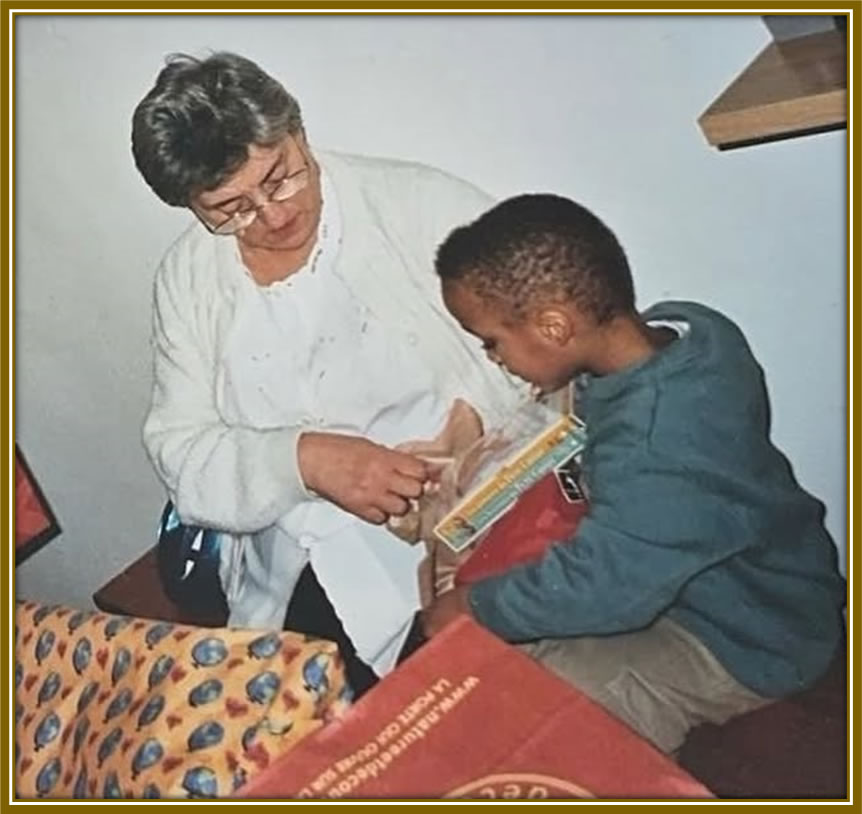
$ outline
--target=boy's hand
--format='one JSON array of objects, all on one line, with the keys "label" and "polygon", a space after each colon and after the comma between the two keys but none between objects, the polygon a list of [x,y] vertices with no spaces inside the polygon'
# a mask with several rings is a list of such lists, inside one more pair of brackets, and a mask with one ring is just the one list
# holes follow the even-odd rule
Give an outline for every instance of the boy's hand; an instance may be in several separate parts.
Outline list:
[{"label": "boy's hand", "polygon": [[430,606],[422,611],[420,616],[424,634],[426,638],[430,638],[437,634],[450,622],[458,616],[463,614],[473,618],[468,599],[469,585],[461,585],[438,596]]},{"label": "boy's hand", "polygon": [[300,472],[306,487],[347,511],[370,523],[382,524],[391,516],[405,515],[410,505],[409,501],[420,496],[429,474],[429,465],[413,455],[393,450],[363,438],[322,432],[307,432],[300,437],[297,453]]}]

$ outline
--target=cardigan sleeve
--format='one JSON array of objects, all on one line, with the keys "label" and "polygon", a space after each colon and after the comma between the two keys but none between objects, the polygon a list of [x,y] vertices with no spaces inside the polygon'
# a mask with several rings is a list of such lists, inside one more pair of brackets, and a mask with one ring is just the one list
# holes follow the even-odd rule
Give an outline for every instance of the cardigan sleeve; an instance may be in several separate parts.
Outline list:
[{"label": "cardigan sleeve", "polygon": [[295,454],[302,427],[290,426],[268,429],[226,424],[215,405],[215,352],[204,336],[204,329],[196,322],[206,310],[207,304],[193,298],[194,287],[186,281],[191,275],[179,273],[179,258],[169,256],[157,272],[154,289],[152,339],[154,364],[152,402],[143,429],[144,443],[155,469],[166,486],[183,522],[236,533],[252,533],[268,526],[300,502],[311,498],[302,482]]}]

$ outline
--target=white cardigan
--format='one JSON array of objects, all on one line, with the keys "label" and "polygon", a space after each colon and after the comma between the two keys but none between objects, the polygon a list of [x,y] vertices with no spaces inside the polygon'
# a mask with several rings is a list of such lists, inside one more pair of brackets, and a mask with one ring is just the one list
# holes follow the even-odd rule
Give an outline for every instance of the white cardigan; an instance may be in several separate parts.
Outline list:
[{"label": "white cardigan", "polygon": [[[169,250],[156,275],[154,299],[154,383],[152,405],[144,427],[145,446],[183,521],[231,532],[238,544],[223,546],[222,572],[234,625],[279,629],[297,577],[310,553],[315,570],[362,657],[381,673],[390,668],[417,602],[412,553],[407,557],[401,542],[306,492],[296,465],[296,441],[303,430],[322,429],[319,411],[282,382],[278,397],[255,399],[247,380],[236,372],[244,363],[237,351],[237,343],[284,355],[290,326],[274,338],[259,327],[260,289],[243,266],[235,240],[211,235],[196,223]],[[423,165],[324,153],[319,157],[326,177],[324,215],[339,222],[340,244],[326,253],[344,293],[384,329],[387,342],[409,350],[442,405],[461,395],[475,405],[487,423],[498,423],[525,391],[485,358],[476,340],[463,333],[444,308],[432,261],[438,244],[454,226],[468,222],[491,204],[487,196],[465,182]],[[385,443],[435,435],[445,416],[427,414],[404,438],[383,434]],[[363,371],[375,365],[375,358],[356,358],[351,391],[363,395]],[[368,429],[343,405],[343,415],[326,415],[336,427],[351,424],[361,435]],[[390,547],[397,566],[371,562]],[[294,352],[308,358],[309,348],[300,345]],[[390,374],[410,378],[409,368]],[[359,579],[363,591],[350,590]]]}]

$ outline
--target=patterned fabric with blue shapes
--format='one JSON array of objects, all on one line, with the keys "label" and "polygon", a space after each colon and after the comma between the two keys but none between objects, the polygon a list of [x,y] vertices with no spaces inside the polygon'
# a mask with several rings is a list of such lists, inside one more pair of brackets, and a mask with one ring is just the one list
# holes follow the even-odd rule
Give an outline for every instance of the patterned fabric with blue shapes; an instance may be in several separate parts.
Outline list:
[{"label": "patterned fabric with blue shapes", "polygon": [[295,633],[203,628],[20,602],[16,606],[15,651],[15,790],[20,798],[224,798],[307,735],[343,713],[351,701],[336,645]]}]

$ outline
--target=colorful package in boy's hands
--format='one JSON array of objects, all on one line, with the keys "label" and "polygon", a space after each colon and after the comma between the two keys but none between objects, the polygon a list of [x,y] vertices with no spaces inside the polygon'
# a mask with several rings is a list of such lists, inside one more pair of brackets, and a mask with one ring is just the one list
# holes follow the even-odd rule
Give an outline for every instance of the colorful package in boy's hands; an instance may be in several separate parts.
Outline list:
[{"label": "colorful package in boy's hands", "polygon": [[541,480],[521,495],[513,507],[495,522],[464,562],[454,572],[454,584],[458,585],[473,582],[502,573],[515,565],[540,558],[551,544],[572,538],[582,517],[587,513],[588,506],[579,486],[565,470],[577,466],[573,458],[569,464],[544,476]]},{"label": "colorful package in boy's hands", "polygon": [[583,449],[585,438],[584,424],[570,414],[560,415],[539,403],[526,403],[505,424],[488,432],[477,441],[457,462],[460,469],[458,482],[464,496],[441,520],[434,528],[434,534],[454,551],[460,552],[474,542],[510,509],[514,506],[521,496],[548,474],[561,467]]},{"label": "colorful package in boy's hands", "polygon": [[399,448],[425,457],[440,466],[437,483],[415,503],[409,516],[389,522],[390,530],[411,542],[423,539],[429,554],[418,570],[423,606],[459,582],[472,581],[507,569],[511,565],[540,556],[550,543],[570,537],[587,508],[579,482],[578,460],[586,437],[582,423],[572,416],[535,401],[525,402],[506,422],[483,435],[481,421],[469,405],[459,400],[454,403],[445,428],[435,440],[405,444]]}]

